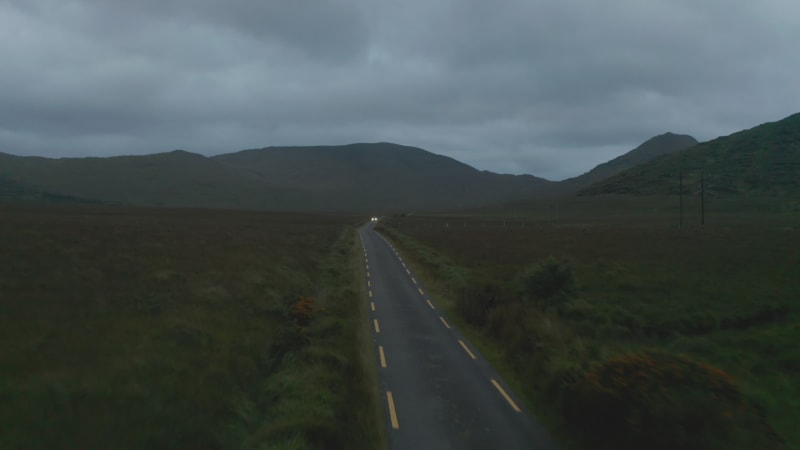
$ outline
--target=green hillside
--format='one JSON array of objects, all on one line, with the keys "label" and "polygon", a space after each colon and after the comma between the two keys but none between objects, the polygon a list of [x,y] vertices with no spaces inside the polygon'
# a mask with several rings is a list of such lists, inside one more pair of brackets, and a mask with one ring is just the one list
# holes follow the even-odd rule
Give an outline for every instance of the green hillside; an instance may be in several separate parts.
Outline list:
[{"label": "green hillside", "polygon": [[694,137],[687,135],[680,135],[669,132],[649,139],[634,149],[627,153],[597,166],[588,172],[576,177],[565,180],[559,185],[577,189],[588,187],[594,183],[602,181],[638,165],[643,164],[663,155],[679,152],[687,149],[699,143]]},{"label": "green hillside", "polygon": [[797,196],[800,192],[800,112],[777,122],[772,122],[697,145],[684,152],[663,156],[649,163],[640,165],[583,190],[580,194],[589,195],[610,193],[619,194],[677,194],[679,190],[679,173],[683,174],[684,188],[690,193],[697,190],[702,171],[707,192],[712,195]]}]

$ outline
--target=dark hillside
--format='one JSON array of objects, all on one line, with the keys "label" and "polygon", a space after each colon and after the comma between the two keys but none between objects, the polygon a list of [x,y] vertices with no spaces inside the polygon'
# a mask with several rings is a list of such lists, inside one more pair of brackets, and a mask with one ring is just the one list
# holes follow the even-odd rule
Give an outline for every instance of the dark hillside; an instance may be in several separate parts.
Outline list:
[{"label": "dark hillside", "polygon": [[700,144],[684,152],[661,157],[649,163],[638,166],[585,189],[581,194],[590,195],[607,193],[626,194],[678,194],[678,174],[683,172],[684,186],[694,191],[699,183],[700,171],[704,173],[706,189],[713,195],[748,195],[797,196],[800,192],[800,112],[777,122],[766,123],[756,127]]},{"label": "dark hillside", "polygon": [[329,202],[348,208],[365,207],[383,209],[451,208],[507,201],[539,195],[551,186],[551,182],[528,175],[521,176],[503,175],[478,170],[448,157],[434,154],[418,148],[388,143],[336,146],[292,147],[270,147],[217,156],[215,160],[236,169],[265,178],[278,185],[289,188],[324,193]]},{"label": "dark hillside", "polygon": [[89,204],[100,203],[97,201],[56,193],[47,192],[6,178],[0,175],[0,202],[37,202],[60,203],[78,203]]},{"label": "dark hillside", "polygon": [[35,157],[20,157],[0,153],[0,175],[10,182],[38,191],[57,193],[66,196],[85,198],[110,203],[153,206],[279,208],[286,206],[301,195],[271,185],[263,179],[238,172],[201,155],[178,150],[172,152],[140,156],[124,156],[105,158],[69,158],[55,159]]},{"label": "dark hillside", "polygon": [[594,183],[604,180],[636,166],[649,162],[662,155],[683,151],[699,143],[694,137],[687,135],[680,135],[669,132],[649,139],[633,150],[625,154],[597,166],[590,171],[579,176],[565,180],[560,185],[577,189],[587,187]]},{"label": "dark hillside", "polygon": [[107,203],[154,206],[208,207],[286,210],[363,210],[378,211],[433,209],[446,209],[506,202],[542,195],[553,183],[531,176],[502,175],[478,170],[452,159],[417,148],[385,143],[319,147],[279,147],[245,151],[210,158],[180,150],[160,154],[103,158],[70,158],[56,159],[0,154],[0,176],[13,186],[23,186],[36,192],[49,192],[64,196],[91,199]]}]

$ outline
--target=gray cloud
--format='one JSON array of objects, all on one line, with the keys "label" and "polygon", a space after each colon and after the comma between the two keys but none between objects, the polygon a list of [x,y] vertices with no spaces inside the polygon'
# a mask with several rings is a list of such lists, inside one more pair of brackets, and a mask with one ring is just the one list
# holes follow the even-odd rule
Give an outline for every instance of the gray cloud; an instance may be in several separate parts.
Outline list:
[{"label": "gray cloud", "polygon": [[0,0],[0,151],[51,156],[72,156],[159,152],[179,148],[209,154],[270,145],[338,144],[368,141],[393,141],[452,156],[480,169],[533,174],[553,179],[577,175],[663,132],[688,133],[703,141],[788,115],[798,111],[800,61],[795,46],[800,40],[800,5],[791,0],[711,0],[505,1],[500,4],[475,0],[376,2],[369,0],[278,2],[187,0],[70,0]]}]

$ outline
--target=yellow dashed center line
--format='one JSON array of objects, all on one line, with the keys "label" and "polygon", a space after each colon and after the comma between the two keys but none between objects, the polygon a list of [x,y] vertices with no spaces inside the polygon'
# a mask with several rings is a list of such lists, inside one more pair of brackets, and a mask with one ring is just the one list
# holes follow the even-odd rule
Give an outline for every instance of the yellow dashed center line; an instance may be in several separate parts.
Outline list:
[{"label": "yellow dashed center line", "polygon": [[376,310],[374,302],[371,302],[371,310],[374,312]]},{"label": "yellow dashed center line", "polygon": [[406,271],[409,275],[411,274],[409,270],[407,268]]},{"label": "yellow dashed center line", "polygon": [[417,284],[417,282],[413,276],[411,279],[414,284]]},{"label": "yellow dashed center line", "polygon": [[[380,333],[380,329],[379,324],[377,319],[374,319],[374,328],[376,333]],[[463,343],[462,344],[463,346]]]},{"label": "yellow dashed center line", "polygon": [[521,410],[495,379],[491,379],[491,382],[500,393],[514,410],[514,411],[519,412],[521,412]]},{"label": "yellow dashed center line", "polygon": [[379,346],[379,350],[380,362],[382,368],[386,368],[387,366],[385,354],[384,349],[382,346]]},{"label": "yellow dashed center line", "polygon": [[[465,343],[461,340],[458,341],[462,347],[468,354],[472,359],[476,359],[476,357],[470,350]],[[376,322],[376,327],[377,325],[377,320]]]},{"label": "yellow dashed center line", "polygon": [[393,429],[399,429],[399,423],[398,421],[393,398],[391,391],[387,391],[387,400],[390,417],[391,425]]},{"label": "yellow dashed center line", "polygon": [[432,308],[430,309],[435,309],[434,305],[433,305],[429,299],[426,299],[427,304]]},{"label": "yellow dashed center line", "polygon": [[371,287],[371,281],[369,280],[367,280],[368,287]]},{"label": "yellow dashed center line", "polygon": [[446,320],[442,317],[441,316],[439,317],[441,321],[444,325],[445,327],[449,329],[450,327]]},{"label": "yellow dashed center line", "polygon": [[372,298],[373,296],[373,294],[371,290],[369,290],[369,297]]},{"label": "yellow dashed center line", "polygon": [[424,293],[422,289],[420,288],[418,288],[419,293],[422,295],[424,295]]},{"label": "yellow dashed center line", "polygon": [[368,269],[366,273],[367,278],[371,277],[370,276],[370,273]]}]

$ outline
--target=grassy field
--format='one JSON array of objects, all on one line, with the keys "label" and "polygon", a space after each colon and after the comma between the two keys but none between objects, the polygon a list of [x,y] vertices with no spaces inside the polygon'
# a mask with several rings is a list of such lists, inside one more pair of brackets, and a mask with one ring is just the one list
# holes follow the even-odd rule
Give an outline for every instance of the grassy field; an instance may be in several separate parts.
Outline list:
[{"label": "grassy field", "polygon": [[[618,358],[656,350],[679,377],[698,373],[713,383],[731,381],[736,396],[730,401],[747,406],[748,413],[732,440],[741,448],[765,443],[782,448],[772,431],[790,448],[800,448],[800,349],[800,225],[800,214],[773,207],[768,200],[709,200],[705,228],[700,227],[698,199],[686,198],[684,226],[679,228],[678,198],[594,197],[570,199],[458,214],[419,215],[411,214],[385,218],[381,228],[410,256],[430,287],[498,362],[504,367],[531,404],[569,434],[589,432],[575,427],[564,385],[578,374],[595,376],[604,364],[615,364],[620,374],[624,363],[652,360]],[[524,276],[538,270],[543,261],[555,261],[576,279],[576,295],[555,298],[550,308],[524,290]],[[722,400],[696,399],[710,390],[701,390],[689,399],[699,410],[709,406],[712,416],[725,406]],[[581,443],[579,439],[571,443],[577,448],[597,448],[597,442]],[[675,420],[685,423],[691,410]],[[652,448],[657,448],[658,435],[654,431]]]},{"label": "grassy field", "polygon": [[284,214],[224,211],[145,209],[90,206],[29,206],[0,204],[0,449],[235,449],[378,448],[382,445],[373,358],[367,336],[363,293],[353,289],[360,274],[352,225],[361,219],[353,216]]}]

